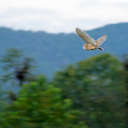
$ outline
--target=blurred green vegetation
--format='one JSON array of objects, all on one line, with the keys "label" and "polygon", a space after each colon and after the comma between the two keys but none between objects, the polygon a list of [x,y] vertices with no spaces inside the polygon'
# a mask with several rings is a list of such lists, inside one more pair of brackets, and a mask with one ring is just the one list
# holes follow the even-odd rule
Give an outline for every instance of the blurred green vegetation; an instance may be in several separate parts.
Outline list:
[{"label": "blurred green vegetation", "polygon": [[[56,73],[52,81],[48,81],[46,77],[38,74],[34,75],[32,70],[33,65],[29,63],[29,65],[26,72],[22,74],[26,78],[19,84],[15,83],[20,89],[16,93],[16,90],[9,93],[5,90],[0,89],[0,128],[64,128],[121,128],[128,127],[128,121],[127,117],[128,113],[128,103],[127,105],[128,97],[128,64],[128,60],[120,61],[115,57],[109,54],[101,54],[90,58],[69,66],[61,71]],[[9,74],[14,77],[6,77],[6,75],[2,76],[0,85],[1,89],[5,85],[7,81],[13,88],[12,81],[20,81],[16,74],[17,69],[24,70],[24,56],[17,51],[13,49],[6,55],[1,59],[1,63],[5,66],[2,67],[5,74]]]}]

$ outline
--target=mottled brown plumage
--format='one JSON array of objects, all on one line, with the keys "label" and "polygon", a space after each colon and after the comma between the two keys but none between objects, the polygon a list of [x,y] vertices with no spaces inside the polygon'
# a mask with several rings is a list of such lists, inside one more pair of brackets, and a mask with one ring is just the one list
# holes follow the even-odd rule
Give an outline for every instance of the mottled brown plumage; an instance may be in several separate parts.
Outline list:
[{"label": "mottled brown plumage", "polygon": [[107,36],[105,35],[104,35],[96,40],[95,40],[91,37],[85,32],[82,31],[78,28],[76,28],[76,32],[85,42],[84,46],[83,44],[83,49],[88,50],[93,50],[97,49],[102,50],[104,49],[100,47],[104,42],[106,40]]}]

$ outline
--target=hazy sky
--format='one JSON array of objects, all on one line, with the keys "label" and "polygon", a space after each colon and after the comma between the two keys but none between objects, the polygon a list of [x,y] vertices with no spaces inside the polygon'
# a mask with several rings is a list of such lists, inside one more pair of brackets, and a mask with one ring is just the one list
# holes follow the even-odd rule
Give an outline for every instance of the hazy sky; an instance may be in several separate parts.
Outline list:
[{"label": "hazy sky", "polygon": [[79,27],[86,30],[86,29],[90,29],[105,25],[105,24],[123,22],[128,22],[128,0],[1,0],[0,5],[0,26],[5,26],[10,27],[15,29],[36,30],[42,30],[50,32],[73,32],[75,28],[75,27]]}]

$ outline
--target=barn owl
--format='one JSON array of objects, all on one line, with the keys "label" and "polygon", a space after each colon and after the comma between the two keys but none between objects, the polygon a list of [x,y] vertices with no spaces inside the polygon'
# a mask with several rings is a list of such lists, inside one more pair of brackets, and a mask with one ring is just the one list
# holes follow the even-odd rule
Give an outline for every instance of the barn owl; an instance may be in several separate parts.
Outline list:
[{"label": "barn owl", "polygon": [[86,50],[96,50],[94,49],[104,50],[104,49],[100,47],[104,42],[107,38],[107,36],[105,35],[102,36],[96,40],[95,40],[87,34],[87,33],[82,31],[81,29],[77,28],[76,29],[76,33],[86,42],[83,46],[83,49]]}]

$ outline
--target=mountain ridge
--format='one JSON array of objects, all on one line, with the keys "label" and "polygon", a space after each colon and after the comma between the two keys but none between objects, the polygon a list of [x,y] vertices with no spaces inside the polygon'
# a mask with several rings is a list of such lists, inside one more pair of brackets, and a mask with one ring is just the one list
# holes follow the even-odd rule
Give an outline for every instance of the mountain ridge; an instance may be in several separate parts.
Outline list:
[{"label": "mountain ridge", "polygon": [[77,33],[50,33],[43,31],[39,31],[35,32],[33,31],[15,30],[8,28],[4,27],[0,27],[0,45],[1,43],[0,52],[0,57],[2,57],[9,48],[16,48],[20,49],[24,51],[26,56],[29,56],[35,58],[38,68],[37,67],[38,72],[39,72],[48,76],[52,76],[55,72],[61,69],[62,69],[69,64],[75,63],[81,60],[85,59],[89,57],[97,54],[108,53],[115,55],[119,57],[127,53],[128,43],[127,44],[128,36],[128,23],[120,23],[116,24],[112,24],[106,25],[96,29],[87,31],[90,35],[96,39],[102,35],[105,34],[109,35],[107,41],[103,44],[102,48],[103,46],[105,50],[104,52],[97,51],[99,50],[93,51],[84,51],[81,46],[85,43],[75,34]]}]

